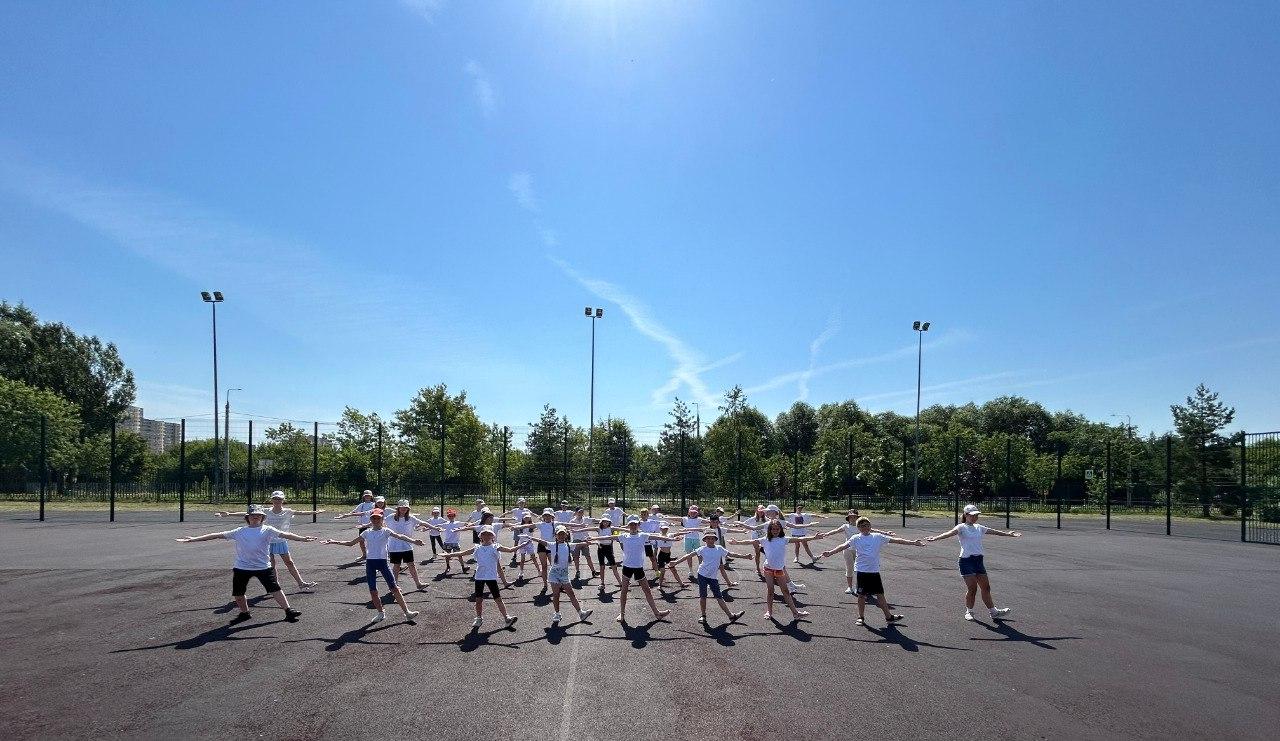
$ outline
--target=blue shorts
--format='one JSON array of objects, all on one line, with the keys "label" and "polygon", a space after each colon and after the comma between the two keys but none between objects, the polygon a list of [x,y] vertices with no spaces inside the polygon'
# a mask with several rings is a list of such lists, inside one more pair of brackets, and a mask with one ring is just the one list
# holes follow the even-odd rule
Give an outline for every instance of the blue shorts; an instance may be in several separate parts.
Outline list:
[{"label": "blue shorts", "polygon": [[959,569],[962,576],[978,575],[980,574],[984,575],[987,573],[983,562],[983,554],[959,558]]},{"label": "blue shorts", "polygon": [[721,597],[721,591],[718,579],[711,579],[700,574],[696,577],[699,589],[699,598],[706,598],[709,589],[713,596],[719,600]]},{"label": "blue shorts", "polygon": [[287,541],[270,542],[270,555],[285,555],[289,554],[289,549]]},{"label": "blue shorts", "polygon": [[377,575],[380,574],[390,590],[396,588],[396,582],[387,559],[367,559],[365,563],[366,569],[366,579],[368,586],[371,591],[377,591]]}]

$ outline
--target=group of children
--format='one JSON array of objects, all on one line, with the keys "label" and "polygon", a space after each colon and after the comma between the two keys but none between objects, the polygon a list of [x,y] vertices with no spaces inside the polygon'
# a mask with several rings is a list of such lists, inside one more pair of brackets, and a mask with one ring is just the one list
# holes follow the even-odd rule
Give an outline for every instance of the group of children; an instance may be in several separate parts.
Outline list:
[{"label": "group of children", "polygon": [[[587,518],[582,507],[572,511],[563,501],[557,511],[547,507],[536,517],[521,498],[511,511],[495,515],[481,499],[462,521],[455,510],[435,508],[425,521],[412,514],[409,501],[400,499],[389,518],[385,499],[366,490],[359,505],[334,519],[360,518],[355,536],[348,540],[324,539],[323,544],[360,546],[371,603],[377,611],[374,623],[386,619],[377,581],[380,576],[408,621],[419,614],[408,607],[397,581],[406,567],[418,590],[426,589],[419,577],[413,546],[428,546],[414,531],[428,531],[433,559],[442,554],[446,574],[455,559],[466,575],[468,559],[474,562],[475,629],[482,625],[486,591],[508,627],[517,622],[504,605],[499,584],[510,590],[500,554],[511,554],[510,567],[519,567],[521,580],[528,559],[554,603],[553,625],[562,622],[561,599],[565,597],[583,622],[594,612],[582,606],[574,589],[584,551],[592,579],[598,577],[603,594],[608,565],[620,590],[617,621],[624,624],[631,582],[638,584],[655,619],[665,618],[671,611],[657,607],[651,585],[665,586],[668,573],[676,584],[684,584],[678,566],[688,564],[688,582],[699,586],[700,622],[706,623],[709,595],[733,624],[745,613],[732,611],[722,595],[739,583],[730,580],[726,565],[734,559],[753,560],[765,588],[765,619],[772,619],[776,590],[796,621],[810,613],[798,607],[792,595],[798,586],[785,569],[788,544],[794,547],[793,563],[799,564],[802,548],[812,563],[844,552],[846,593],[857,596],[858,625],[865,625],[865,602],[873,598],[889,623],[903,619],[885,599],[879,554],[887,543],[917,546],[955,536],[962,544],[958,566],[966,587],[964,619],[974,620],[973,610],[979,593],[992,618],[999,619],[1010,610],[995,605],[983,560],[983,535],[1020,537],[1020,533],[994,529],[978,523],[981,512],[975,504],[965,506],[963,521],[943,533],[912,541],[875,528],[854,509],[845,515],[845,523],[824,532],[808,533],[823,520],[798,508],[786,517],[776,505],[758,506],[751,517],[731,520],[720,507],[705,517],[695,505],[682,517],[663,516],[657,506],[628,517],[613,499],[599,518]],[[218,516],[243,516],[247,525],[228,531],[177,539],[179,543],[226,539],[236,542],[232,595],[240,611],[231,622],[242,622],[251,616],[244,596],[249,579],[256,578],[292,621],[301,614],[290,606],[276,578],[276,557],[280,557],[302,590],[310,592],[316,583],[303,580],[289,552],[288,541],[316,541],[289,531],[294,515],[321,515],[325,510],[297,511],[284,507],[285,495],[273,491],[269,510],[254,505],[243,512],[217,512]],[[842,543],[815,556],[808,543],[834,536]],[[513,531],[512,546],[499,545],[497,536],[504,527]],[[459,535],[469,530],[472,546],[462,551]],[[683,555],[672,558],[672,547],[683,539]],[[732,552],[726,546],[749,546],[750,552]],[[615,548],[621,549],[621,572]]]}]

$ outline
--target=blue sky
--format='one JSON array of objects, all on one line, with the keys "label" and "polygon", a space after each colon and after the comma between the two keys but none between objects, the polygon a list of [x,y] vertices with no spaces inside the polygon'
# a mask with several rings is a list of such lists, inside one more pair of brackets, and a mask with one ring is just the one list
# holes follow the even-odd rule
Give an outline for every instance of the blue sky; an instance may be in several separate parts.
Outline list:
[{"label": "blue sky", "polygon": [[1127,413],[1144,429],[1167,430],[1169,409],[1203,380],[1237,408],[1239,428],[1280,429],[1280,402],[1270,385],[1280,365],[1277,236],[1280,231],[1280,5],[1264,3],[1000,3],[866,4],[587,2],[476,3],[418,0],[359,3],[6,3],[0,6],[0,296],[119,343],[149,416],[206,415],[211,407],[208,312],[197,292],[217,288],[229,297],[219,312],[221,375],[244,411],[283,418],[335,420],[344,404],[390,414],[426,384],[466,390],[484,420],[522,426],[547,402],[585,423],[590,331],[582,306],[604,306],[597,337],[597,416],[626,416],[650,439],[676,396],[701,403],[707,420],[723,390],[737,382],[770,415],[793,403],[857,399],[870,409],[913,410],[915,377],[914,318],[934,322],[925,344],[924,404],[977,402],[1012,392],[1098,418]]}]

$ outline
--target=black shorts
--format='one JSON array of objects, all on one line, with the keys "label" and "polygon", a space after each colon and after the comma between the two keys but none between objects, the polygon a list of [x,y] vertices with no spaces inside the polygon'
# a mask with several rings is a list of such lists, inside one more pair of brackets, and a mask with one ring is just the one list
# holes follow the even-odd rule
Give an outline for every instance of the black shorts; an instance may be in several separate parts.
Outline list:
[{"label": "black shorts", "polygon": [[597,560],[602,565],[617,566],[613,545],[599,545],[597,548]]},{"label": "black shorts", "polygon": [[404,551],[391,551],[388,553],[388,557],[391,564],[407,564],[413,562],[414,556],[412,549]]},{"label": "black shorts", "polygon": [[642,580],[645,579],[646,573],[644,567],[634,567],[622,566],[622,575],[624,579]]},{"label": "black shorts", "polygon": [[471,532],[472,543],[479,543],[480,541],[479,533],[473,529]]},{"label": "black shorts", "polygon": [[657,553],[657,558],[656,558],[659,569],[665,566],[671,562],[671,551],[667,549],[659,549]]},{"label": "black shorts", "polygon": [[876,572],[856,572],[856,594],[865,595],[883,594],[884,590],[880,573]]},{"label": "black shorts", "polygon": [[538,553],[542,553],[549,554],[549,549],[545,543],[538,543],[536,551]]},{"label": "black shorts", "polygon": [[248,582],[253,578],[257,578],[267,593],[272,593],[281,591],[277,578],[275,570],[270,568],[261,570],[249,570],[233,568],[233,574],[232,597],[240,597],[245,595]]},{"label": "black shorts", "polygon": [[486,587],[487,587],[493,599],[499,599],[499,589],[497,580],[474,580],[474,595],[481,598]]},{"label": "black shorts", "polygon": [[644,544],[644,552],[646,557],[653,558],[655,557],[653,546],[650,544]]}]

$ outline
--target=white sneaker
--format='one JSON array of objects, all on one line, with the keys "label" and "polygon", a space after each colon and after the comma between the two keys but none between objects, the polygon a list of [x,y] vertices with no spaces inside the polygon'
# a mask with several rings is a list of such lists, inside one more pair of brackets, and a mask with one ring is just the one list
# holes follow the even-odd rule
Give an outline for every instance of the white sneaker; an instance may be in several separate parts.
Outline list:
[{"label": "white sneaker", "polygon": [[411,621],[420,614],[419,611],[409,611],[403,614],[405,619]]},{"label": "white sneaker", "polygon": [[561,613],[558,612],[553,615],[552,620],[552,624],[557,624],[561,621],[562,617]]},{"label": "white sneaker", "polygon": [[579,616],[581,620],[585,621],[594,611],[590,609],[586,609],[588,610],[583,610],[579,611]]},{"label": "white sneaker", "polygon": [[846,594],[852,595],[856,594],[854,587],[849,587],[843,592]]},{"label": "white sneaker", "polygon": [[317,583],[318,582],[305,582],[300,585],[300,591],[309,593],[313,591]]},{"label": "white sneaker", "polygon": [[800,561],[798,557],[794,557],[796,558],[793,558],[793,563],[797,565],[801,564],[800,563]]},{"label": "white sneaker", "polygon": [[476,617],[473,622],[473,627],[478,628],[484,623],[482,617]]},{"label": "white sneaker", "polygon": [[1011,608],[993,608],[989,611],[992,618],[999,618],[1009,613]]},{"label": "white sneaker", "polygon": [[974,621],[975,618],[971,610],[966,610],[964,614],[964,619],[967,621]]},{"label": "white sneaker", "polygon": [[385,612],[379,611],[376,616],[372,619],[371,623],[378,623],[384,621],[386,617]]},{"label": "white sneaker", "polygon": [[518,617],[516,616],[508,616],[505,621],[506,627],[511,627],[517,621]]}]

